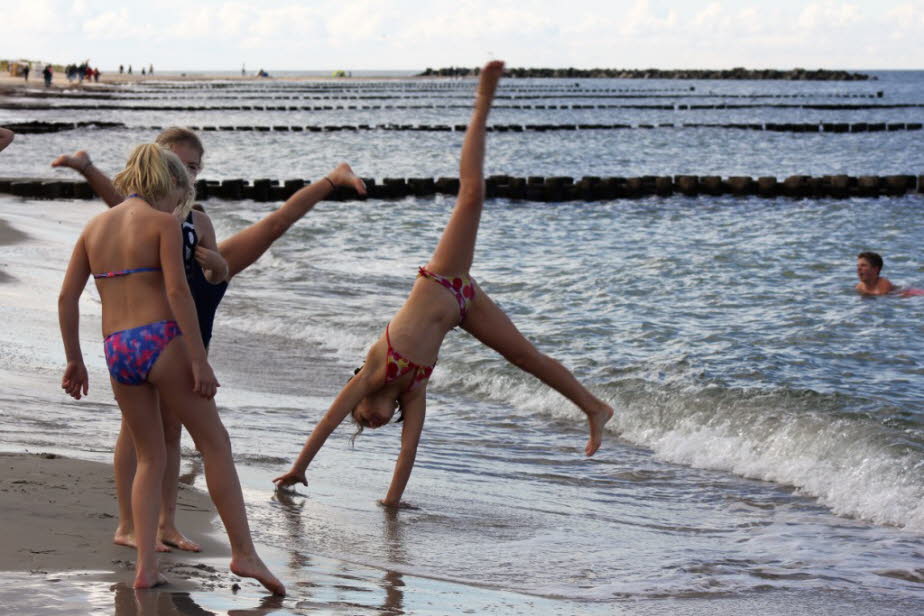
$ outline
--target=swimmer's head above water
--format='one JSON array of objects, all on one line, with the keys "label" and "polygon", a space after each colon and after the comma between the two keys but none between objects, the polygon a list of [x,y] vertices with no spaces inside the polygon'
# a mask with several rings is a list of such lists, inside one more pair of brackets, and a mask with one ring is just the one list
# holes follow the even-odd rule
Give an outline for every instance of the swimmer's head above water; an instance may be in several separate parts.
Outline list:
[{"label": "swimmer's head above water", "polygon": [[870,295],[879,295],[891,292],[893,289],[891,282],[879,276],[884,264],[882,257],[878,254],[874,252],[862,252],[857,255],[856,271],[860,282],[855,286],[859,292]]}]

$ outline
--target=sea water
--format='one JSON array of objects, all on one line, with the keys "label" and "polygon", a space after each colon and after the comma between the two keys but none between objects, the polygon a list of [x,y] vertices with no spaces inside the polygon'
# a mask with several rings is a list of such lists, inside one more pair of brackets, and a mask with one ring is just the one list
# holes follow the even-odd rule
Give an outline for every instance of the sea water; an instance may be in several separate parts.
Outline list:
[{"label": "sea water", "polygon": [[[364,432],[351,447],[348,424],[334,434],[309,469],[309,487],[298,497],[273,496],[270,479],[286,470],[305,438],[410,290],[417,267],[427,262],[454,203],[447,197],[320,204],[253,266],[234,280],[218,313],[211,357],[222,385],[217,401],[232,438],[256,539],[292,553],[292,568],[309,554],[394,572],[602,607],[677,599],[785,597],[795,607],[824,596],[872,614],[913,613],[924,607],[924,412],[921,313],[924,298],[862,297],[853,292],[855,255],[862,250],[879,250],[887,261],[883,273],[901,286],[923,286],[921,196],[872,199],[663,198],[546,204],[496,199],[485,204],[472,274],[526,336],[617,410],[598,455],[583,458],[586,424],[575,406],[461,331],[448,334],[430,385],[426,426],[405,499],[417,507],[388,518],[374,503],[387,489],[400,440],[400,425]],[[921,109],[813,110],[767,106],[743,110],[497,109],[489,123],[578,122],[675,123],[673,128],[490,134],[486,172],[516,175],[849,174],[920,173],[924,165],[918,132],[795,134],[680,127],[684,122],[921,122]],[[36,240],[3,247],[2,328],[0,335],[0,433],[6,450],[50,450],[107,460],[119,425],[99,342],[99,305],[91,284],[82,301],[82,339],[91,373],[91,399],[72,403],[56,390],[64,357],[57,338],[54,300],[73,239],[99,203],[26,201],[3,196],[0,217]],[[341,159],[368,178],[455,175],[462,133],[370,131],[353,133],[205,133],[205,179],[319,177]],[[100,167],[114,172],[134,143],[153,139],[152,125],[414,123],[463,123],[470,83],[443,93],[420,93],[433,109],[249,112],[232,121],[219,112],[45,111],[0,109],[0,123],[35,119],[118,119],[132,128],[23,135],[0,158],[0,176],[70,176],[46,168],[53,155],[85,147]],[[885,94],[867,102],[924,102],[924,73],[880,73],[877,81],[843,83],[612,81],[568,80],[546,85],[646,89],[693,87],[700,94],[801,94],[796,100],[838,102],[831,94]],[[221,239],[259,219],[277,204],[209,200],[205,203]],[[280,96],[307,95],[298,84],[228,84],[221,94]],[[183,480],[204,486],[199,462],[187,437]],[[162,86],[163,92],[216,106],[205,91]],[[125,105],[159,86],[124,88]],[[507,81],[503,88],[548,83]],[[574,98],[537,100],[573,106]]]}]

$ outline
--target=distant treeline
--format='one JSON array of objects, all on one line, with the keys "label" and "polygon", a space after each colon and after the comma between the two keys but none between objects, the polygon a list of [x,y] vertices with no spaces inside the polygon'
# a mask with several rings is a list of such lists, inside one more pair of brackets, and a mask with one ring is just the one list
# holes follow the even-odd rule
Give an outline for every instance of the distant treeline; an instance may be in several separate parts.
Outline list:
[{"label": "distant treeline", "polygon": [[[747,69],[739,67],[725,70],[695,69],[607,69],[603,68],[587,69],[565,68],[507,68],[504,73],[505,77],[522,78],[608,78],[631,79],[700,79],[743,80],[777,80],[858,81],[876,79],[876,77],[860,73],[853,73],[841,70],[828,70],[824,69],[810,70],[799,68],[787,70],[765,69]],[[437,69],[428,68],[418,76],[431,77],[456,77],[477,76],[480,68],[449,67]]]}]

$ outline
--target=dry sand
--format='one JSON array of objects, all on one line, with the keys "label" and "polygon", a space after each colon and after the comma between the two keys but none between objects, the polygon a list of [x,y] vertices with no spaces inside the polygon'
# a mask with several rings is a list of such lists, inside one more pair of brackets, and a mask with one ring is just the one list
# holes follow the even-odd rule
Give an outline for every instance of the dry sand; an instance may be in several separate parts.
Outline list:
[{"label": "dry sand", "polygon": [[[99,82],[85,80],[81,83],[77,81],[69,82],[62,72],[54,72],[51,88],[59,90],[68,89],[85,89],[89,91],[106,88],[113,85],[133,84],[150,81],[187,81],[191,82],[214,81],[234,81],[268,83],[273,81],[288,82],[313,81],[333,81],[340,82],[377,80],[406,80],[412,77],[402,76],[348,77],[336,77],[332,75],[304,75],[261,78],[251,74],[243,76],[233,73],[228,74],[200,73],[179,73],[173,72],[151,75],[107,73],[101,73]],[[29,82],[20,77],[13,77],[6,73],[0,73],[0,95],[9,90],[19,88],[44,88],[43,78],[40,72],[30,74]],[[444,77],[414,77],[412,78],[426,80],[448,80]]]}]

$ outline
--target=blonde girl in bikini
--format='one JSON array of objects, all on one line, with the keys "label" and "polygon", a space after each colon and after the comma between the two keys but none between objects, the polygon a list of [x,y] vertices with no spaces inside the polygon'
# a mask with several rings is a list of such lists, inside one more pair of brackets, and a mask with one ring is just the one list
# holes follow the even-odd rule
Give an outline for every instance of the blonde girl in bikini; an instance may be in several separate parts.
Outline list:
[{"label": "blonde girl in bikini", "polygon": [[59,297],[59,317],[67,362],[61,388],[77,400],[88,393],[88,377],[79,342],[79,300],[90,274],[94,275],[102,306],[102,333],[113,392],[129,430],[137,457],[137,469],[132,486],[133,516],[137,554],[134,587],[147,588],[166,582],[158,570],[155,546],[166,454],[159,400],[173,409],[192,436],[205,461],[207,486],[231,541],[231,572],[243,577],[254,577],[275,594],[285,594],[285,589],[259,558],[252,542],[240,486],[227,433],[219,418],[213,397],[219,385],[207,360],[194,305],[184,272],[180,225],[177,215],[192,206],[193,186],[180,158],[154,143],[136,147],[126,166],[114,179],[119,191],[129,196],[120,204],[92,219],[82,232],[73,251]]},{"label": "blonde girl in bikini", "polygon": [[456,326],[461,327],[521,369],[532,374],[576,404],[587,416],[590,435],[584,450],[587,456],[593,455],[601,444],[604,426],[613,414],[612,408],[592,394],[561,364],[540,352],[520,333],[509,319],[469,275],[485,193],[483,173],[486,122],[503,68],[503,62],[495,61],[487,64],[481,72],[473,111],[463,143],[460,162],[460,187],[456,204],[436,249],[427,265],[419,270],[418,277],[406,302],[385,328],[381,337],[368,351],[364,365],[341,391],[315,428],[289,471],[273,480],[279,488],[285,488],[300,483],[307,485],[306,468],[331,434],[349,414],[361,428],[375,428],[386,425],[400,407],[403,421],[401,447],[391,483],[382,505],[398,508],[413,467],[425,417],[427,384],[445,335]]}]

